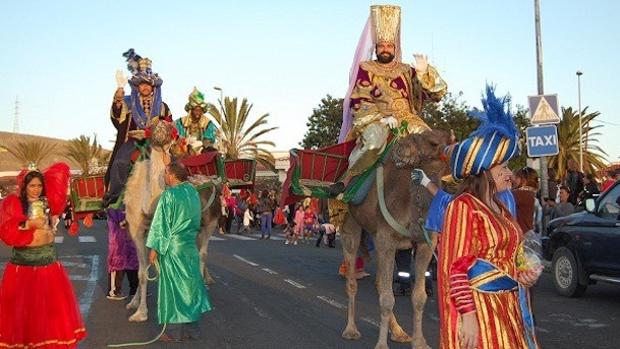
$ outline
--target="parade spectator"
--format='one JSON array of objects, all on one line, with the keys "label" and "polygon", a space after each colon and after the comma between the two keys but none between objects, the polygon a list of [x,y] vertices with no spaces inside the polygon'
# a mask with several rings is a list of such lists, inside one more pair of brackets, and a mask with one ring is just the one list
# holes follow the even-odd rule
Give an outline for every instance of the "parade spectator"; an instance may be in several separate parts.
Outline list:
[{"label": "parade spectator", "polygon": [[618,168],[610,172],[609,170],[607,173],[608,177],[604,182],[601,187],[601,192],[605,191],[610,187],[619,179],[620,179],[620,168]]},{"label": "parade spectator", "polygon": [[265,190],[262,193],[257,206],[257,210],[260,215],[261,233],[261,239],[270,239],[271,237],[272,229],[273,203],[270,197],[269,191]]},{"label": "parade spectator", "polygon": [[538,189],[538,176],[535,170],[529,167],[525,167],[515,172],[512,180],[516,180],[516,188],[512,191],[515,199],[517,215],[516,219],[523,233],[525,233],[531,230],[541,230],[539,226],[542,218],[542,208],[536,196]]},{"label": "parade spectator", "polygon": [[237,201],[236,194],[234,194],[229,196],[226,200],[227,211],[226,224],[226,232],[228,233],[232,233],[232,224],[238,214]]},{"label": "parade spectator", "polygon": [[568,186],[570,190],[570,196],[569,200],[573,205],[577,205],[578,196],[582,191],[584,187],[583,182],[584,177],[583,173],[577,170],[577,163],[572,159],[568,159],[568,171],[564,181],[564,185]]},{"label": "parade spectator", "polygon": [[19,192],[5,197],[0,206],[0,239],[13,249],[10,259],[6,265],[0,285],[0,348],[29,348],[46,349],[59,348],[70,349],[77,348],[79,342],[87,335],[72,285],[63,267],[57,257],[54,241],[54,227],[65,208],[67,191],[70,175],[68,166],[63,163],[56,163],[43,173],[36,170],[22,171],[18,177]]},{"label": "parade spectator", "polygon": [[108,254],[107,258],[108,276],[108,291],[106,297],[111,300],[124,300],[128,296],[122,294],[122,285],[126,275],[129,285],[129,296],[133,296],[136,292],[139,284],[138,269],[139,271],[139,264],[136,247],[128,232],[126,224],[121,224],[125,219],[125,211],[118,209],[110,208],[106,209],[108,214],[107,220],[108,230]]},{"label": "parade spectator", "polygon": [[251,222],[254,221],[253,215],[249,207],[246,204],[243,216],[243,228],[238,232],[240,233],[247,232],[249,233],[251,229]]},{"label": "parade spectator", "polygon": [[334,241],[335,243],[336,228],[333,224],[329,223],[320,223],[319,234],[315,246],[319,248],[322,241],[331,248],[335,248]]},{"label": "parade spectator", "polygon": [[566,186],[561,186],[559,192],[560,202],[555,205],[552,211],[551,215],[551,219],[553,219],[569,215],[575,212],[575,206],[569,201],[570,195],[570,189]]},{"label": "parade spectator", "polygon": [[199,339],[199,322],[203,314],[212,309],[200,270],[200,262],[196,239],[200,230],[201,214],[201,204],[199,195],[193,185],[187,182],[188,173],[186,168],[181,164],[174,162],[166,167],[164,177],[165,182],[168,187],[162,194],[156,208],[147,239],[146,246],[152,248],[149,257],[150,264],[159,264],[158,295],[158,316],[160,324],[167,324],[166,332],[160,337],[160,341],[179,341],[185,339]]},{"label": "parade spectator", "polygon": [[596,179],[592,173],[590,173],[585,176],[584,181],[584,188],[580,195],[580,202],[583,203],[588,199],[597,196],[600,192]]}]

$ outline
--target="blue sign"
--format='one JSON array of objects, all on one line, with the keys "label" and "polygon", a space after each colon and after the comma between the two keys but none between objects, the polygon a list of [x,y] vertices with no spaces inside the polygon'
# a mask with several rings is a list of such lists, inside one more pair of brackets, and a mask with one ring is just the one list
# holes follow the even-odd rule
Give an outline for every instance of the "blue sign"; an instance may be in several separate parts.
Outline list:
[{"label": "blue sign", "polygon": [[538,126],[528,127],[526,130],[526,134],[527,152],[529,157],[540,157],[557,155],[559,151],[557,129],[555,125],[546,125],[542,126]]}]

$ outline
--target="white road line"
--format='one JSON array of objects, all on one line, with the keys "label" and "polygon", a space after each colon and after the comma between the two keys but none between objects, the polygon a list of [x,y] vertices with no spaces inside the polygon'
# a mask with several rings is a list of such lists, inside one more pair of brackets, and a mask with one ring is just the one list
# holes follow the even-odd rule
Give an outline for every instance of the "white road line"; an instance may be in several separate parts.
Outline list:
[{"label": "white road line", "polygon": [[380,326],[380,324],[376,321],[372,319],[367,317],[362,317],[361,320],[375,327],[379,328]]},{"label": "white road line", "polygon": [[221,241],[226,240],[226,239],[215,236],[212,236],[208,239],[211,241]]},{"label": "white road line", "polygon": [[339,309],[346,309],[347,307],[345,305],[338,302],[328,297],[324,296],[317,296],[317,298],[325,302],[330,305]]},{"label": "white road line", "polygon": [[228,234],[227,236],[234,239],[247,241],[252,240],[252,241],[257,240],[254,238],[241,235],[233,234]]},{"label": "white road line", "polygon": [[54,239],[55,243],[58,244],[63,243],[64,239],[64,236],[55,236]]},{"label": "white road line", "polygon": [[307,287],[295,281],[288,279],[283,280],[288,283],[297,288],[302,289],[306,288]]},{"label": "white road line", "polygon": [[536,327],[536,331],[543,333],[550,333],[550,331],[544,328],[537,326]]},{"label": "white road line", "polygon": [[92,243],[96,242],[96,238],[93,236],[79,236],[78,238],[80,243]]},{"label": "white road line", "polygon": [[99,256],[94,254],[91,258],[91,269],[90,276],[88,280],[87,284],[79,300],[80,306],[80,311],[84,319],[87,319],[90,309],[91,305],[94,301],[94,293],[97,283],[98,279],[99,263]]},{"label": "white road line", "polygon": [[259,266],[259,264],[255,263],[244,258],[235,254],[236,255],[232,255],[239,260],[252,266]]},{"label": "white road line", "polygon": [[278,272],[276,272],[268,268],[262,268],[262,270],[272,275],[278,275]]}]

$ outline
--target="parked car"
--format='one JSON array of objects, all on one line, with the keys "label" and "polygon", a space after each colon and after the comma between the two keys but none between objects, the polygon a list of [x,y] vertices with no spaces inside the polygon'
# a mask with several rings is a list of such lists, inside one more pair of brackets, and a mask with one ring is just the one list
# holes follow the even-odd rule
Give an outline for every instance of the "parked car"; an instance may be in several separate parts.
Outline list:
[{"label": "parked car", "polygon": [[596,198],[586,200],[584,211],[550,221],[548,227],[548,236],[543,242],[544,259],[552,261],[551,267],[554,285],[556,290],[560,295],[570,297],[578,297],[583,295],[587,287],[599,281],[620,284],[620,182],[616,182],[613,186]]}]

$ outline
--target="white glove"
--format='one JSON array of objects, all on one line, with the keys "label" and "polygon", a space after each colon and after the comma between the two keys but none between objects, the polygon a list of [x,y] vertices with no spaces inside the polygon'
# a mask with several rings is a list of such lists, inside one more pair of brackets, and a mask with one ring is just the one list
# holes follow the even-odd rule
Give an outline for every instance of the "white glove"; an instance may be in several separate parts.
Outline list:
[{"label": "white glove", "polygon": [[412,169],[411,176],[412,181],[414,184],[418,184],[423,186],[426,187],[431,181],[422,169],[417,169],[417,168],[413,170]]},{"label": "white glove", "polygon": [[124,88],[128,81],[128,79],[121,70],[117,70],[115,76],[117,84],[117,88]]},{"label": "white glove", "polygon": [[392,116],[386,116],[388,117],[384,117],[381,119],[381,123],[386,124],[390,129],[394,129],[398,127],[398,123],[397,119]]},{"label": "white glove", "polygon": [[414,63],[412,64],[417,72],[422,74],[426,72],[428,68],[428,58],[426,55],[418,54],[413,54],[414,58]]}]

